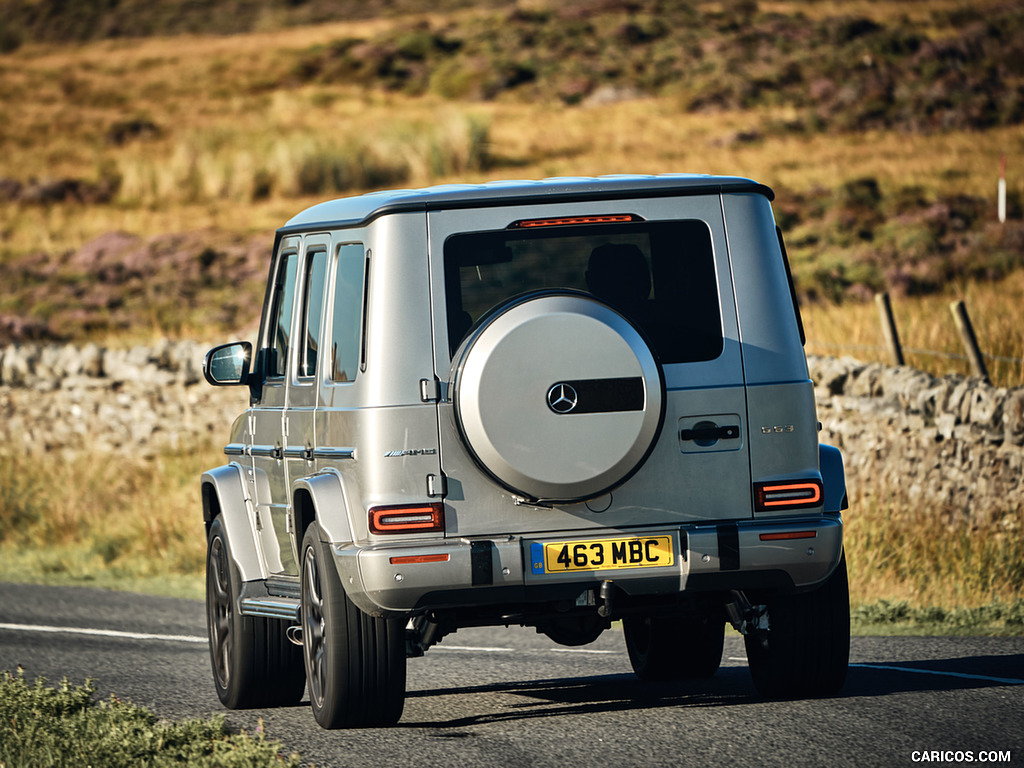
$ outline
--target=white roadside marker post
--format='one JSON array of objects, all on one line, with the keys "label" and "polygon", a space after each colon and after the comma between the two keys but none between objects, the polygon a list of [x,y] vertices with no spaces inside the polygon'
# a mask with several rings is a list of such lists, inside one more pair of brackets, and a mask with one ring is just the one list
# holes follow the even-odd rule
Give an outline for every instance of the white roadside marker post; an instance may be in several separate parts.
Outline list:
[{"label": "white roadside marker post", "polygon": [[1005,223],[1006,217],[1006,182],[1005,178],[1006,162],[1006,155],[1002,154],[1000,160],[1000,168],[998,184],[998,201],[997,205],[998,211],[998,218],[1000,223]]}]

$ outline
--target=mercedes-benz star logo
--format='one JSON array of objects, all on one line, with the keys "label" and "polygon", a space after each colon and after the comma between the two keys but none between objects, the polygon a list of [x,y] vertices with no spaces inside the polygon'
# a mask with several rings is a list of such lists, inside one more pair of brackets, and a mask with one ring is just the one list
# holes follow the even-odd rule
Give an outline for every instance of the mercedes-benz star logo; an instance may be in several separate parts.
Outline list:
[{"label": "mercedes-benz star logo", "polygon": [[547,393],[547,402],[550,409],[556,413],[561,414],[567,414],[571,412],[576,408],[578,401],[578,394],[574,387],[566,383],[559,383],[552,386]]}]

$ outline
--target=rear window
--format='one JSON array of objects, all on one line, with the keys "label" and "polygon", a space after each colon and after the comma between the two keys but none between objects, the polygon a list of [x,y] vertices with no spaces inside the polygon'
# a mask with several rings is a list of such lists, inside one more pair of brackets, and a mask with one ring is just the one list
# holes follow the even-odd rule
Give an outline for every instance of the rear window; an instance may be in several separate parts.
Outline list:
[{"label": "rear window", "polygon": [[450,351],[453,355],[460,342],[485,313],[515,296],[536,290],[564,288],[589,292],[612,305],[640,328],[663,364],[705,361],[720,356],[723,346],[720,304],[710,232],[706,223],[696,220],[546,227],[524,230],[505,230],[452,236],[445,244],[446,285]]}]

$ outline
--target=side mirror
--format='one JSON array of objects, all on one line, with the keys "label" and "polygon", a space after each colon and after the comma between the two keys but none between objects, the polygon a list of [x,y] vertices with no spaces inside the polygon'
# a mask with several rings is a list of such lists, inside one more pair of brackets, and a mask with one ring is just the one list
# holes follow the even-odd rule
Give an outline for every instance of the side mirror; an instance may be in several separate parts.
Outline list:
[{"label": "side mirror", "polygon": [[252,355],[252,344],[246,341],[242,341],[218,346],[209,351],[204,358],[203,367],[204,376],[209,383],[216,386],[232,386],[249,384],[250,362]]}]

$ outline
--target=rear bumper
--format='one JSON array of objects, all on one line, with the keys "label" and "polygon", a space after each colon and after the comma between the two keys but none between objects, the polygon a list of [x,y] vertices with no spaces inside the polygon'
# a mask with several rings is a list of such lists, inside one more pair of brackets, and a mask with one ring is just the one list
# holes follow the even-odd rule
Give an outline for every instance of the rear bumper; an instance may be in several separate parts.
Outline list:
[{"label": "rear bumper", "polygon": [[[341,580],[350,598],[366,613],[379,616],[414,613],[422,610],[550,601],[576,596],[608,579],[629,596],[663,595],[712,590],[802,589],[824,581],[838,564],[842,549],[842,520],[835,515],[671,527],[663,526],[617,531],[553,533],[535,537],[516,536],[466,539],[436,539],[415,543],[331,546]],[[671,536],[675,554],[672,565],[553,573],[535,567],[530,558],[539,543]]]}]

